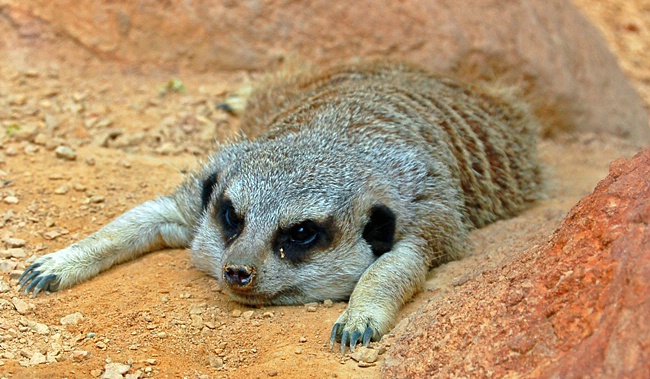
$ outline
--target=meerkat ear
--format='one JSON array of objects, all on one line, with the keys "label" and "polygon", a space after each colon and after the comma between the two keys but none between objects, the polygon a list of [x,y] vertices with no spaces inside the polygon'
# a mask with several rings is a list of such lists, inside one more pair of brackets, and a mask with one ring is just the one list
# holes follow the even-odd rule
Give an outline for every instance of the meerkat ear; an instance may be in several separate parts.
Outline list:
[{"label": "meerkat ear", "polygon": [[379,204],[372,207],[370,211],[369,220],[364,229],[362,236],[370,246],[373,252],[377,257],[391,250],[393,246],[396,224],[396,217],[393,211],[383,204]]},{"label": "meerkat ear", "polygon": [[202,207],[202,211],[206,210],[213,192],[214,187],[217,181],[217,172],[214,172],[205,179],[202,184],[201,197]]}]

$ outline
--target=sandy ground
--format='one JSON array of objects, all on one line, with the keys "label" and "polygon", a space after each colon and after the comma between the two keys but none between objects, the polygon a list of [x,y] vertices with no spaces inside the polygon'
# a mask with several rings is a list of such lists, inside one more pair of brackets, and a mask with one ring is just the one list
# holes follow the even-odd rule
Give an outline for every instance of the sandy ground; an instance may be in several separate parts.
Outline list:
[{"label": "sandy ground", "polygon": [[[215,75],[184,75],[177,84],[170,77],[118,71],[109,67],[92,65],[79,72],[49,62],[36,68],[0,57],[0,97],[10,105],[0,109],[3,129],[14,137],[0,139],[0,234],[2,258],[0,292],[0,378],[59,377],[77,378],[100,377],[109,362],[128,364],[131,378],[307,377],[378,378],[382,356],[374,366],[362,367],[348,356],[328,349],[329,331],[346,304],[249,308],[233,302],[221,291],[216,281],[193,268],[187,250],[169,250],[153,253],[114,268],[89,281],[62,292],[31,298],[17,294],[15,278],[35,257],[56,250],[86,236],[131,207],[173,189],[188,169],[196,166],[199,157],[210,149],[213,135],[223,138],[236,131],[237,119],[214,108],[216,103],[245,80],[246,73]],[[519,217],[473,232],[474,249],[466,259],[432,270],[425,289],[401,311],[400,320],[434,296],[451,290],[485,270],[504,264],[521,250],[543,242],[577,200],[591,192],[597,182],[606,176],[609,162],[619,157],[629,157],[641,148],[633,143],[594,135],[582,135],[541,142],[540,153],[547,168],[548,197]],[[578,0],[578,4],[598,24],[646,103],[650,105],[650,7],[642,1],[610,1]],[[65,142],[77,154],[74,160],[58,157],[54,149]],[[62,325],[61,318],[79,312],[84,316],[77,324]],[[44,118],[47,129],[34,131],[28,126]]]}]

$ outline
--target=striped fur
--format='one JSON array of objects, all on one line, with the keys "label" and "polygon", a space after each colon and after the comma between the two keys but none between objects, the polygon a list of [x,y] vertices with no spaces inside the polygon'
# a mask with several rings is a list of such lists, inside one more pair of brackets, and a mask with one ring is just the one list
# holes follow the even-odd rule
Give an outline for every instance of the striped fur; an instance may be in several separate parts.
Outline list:
[{"label": "striped fur", "polygon": [[[262,82],[249,100],[240,128],[250,137],[265,133],[273,135],[286,133],[297,126],[297,121],[309,119],[319,112],[323,105],[333,102],[358,101],[368,105],[368,116],[381,122],[389,120],[405,127],[401,132],[403,139],[413,139],[409,132],[421,137],[432,146],[447,145],[454,157],[450,165],[455,179],[459,179],[464,196],[465,212],[475,227],[481,227],[498,219],[513,217],[538,197],[542,180],[536,152],[538,125],[529,112],[526,104],[516,99],[507,89],[493,88],[486,84],[476,85],[463,84],[448,78],[440,77],[404,63],[373,62],[364,64],[341,66],[316,74],[311,72],[289,77],[275,76],[266,82]],[[420,130],[406,130],[410,119],[426,119],[427,128]],[[384,130],[374,131],[383,134]]]}]

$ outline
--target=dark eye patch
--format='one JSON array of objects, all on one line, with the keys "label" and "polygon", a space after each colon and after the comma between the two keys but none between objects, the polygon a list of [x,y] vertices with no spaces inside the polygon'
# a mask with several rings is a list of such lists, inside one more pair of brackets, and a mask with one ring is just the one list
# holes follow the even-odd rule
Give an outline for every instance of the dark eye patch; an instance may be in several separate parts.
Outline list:
[{"label": "dark eye patch", "polygon": [[279,255],[281,259],[286,259],[291,262],[296,263],[306,261],[310,252],[328,245],[331,243],[331,222],[321,223],[311,220],[306,220],[295,224],[285,230],[279,230],[274,242],[274,249]]},{"label": "dark eye patch", "polygon": [[211,174],[203,181],[202,186],[201,197],[202,211],[205,211],[207,208],[214,189],[214,187],[217,181],[217,171]]},{"label": "dark eye patch", "polygon": [[381,204],[372,207],[370,211],[369,220],[364,229],[362,236],[370,246],[372,251],[376,256],[380,256],[385,253],[391,250],[394,244],[394,238],[396,226],[396,217],[393,211],[385,205]]},{"label": "dark eye patch", "polygon": [[231,200],[221,200],[216,216],[217,220],[220,222],[226,242],[230,242],[240,234],[244,226],[244,218],[237,213]]}]

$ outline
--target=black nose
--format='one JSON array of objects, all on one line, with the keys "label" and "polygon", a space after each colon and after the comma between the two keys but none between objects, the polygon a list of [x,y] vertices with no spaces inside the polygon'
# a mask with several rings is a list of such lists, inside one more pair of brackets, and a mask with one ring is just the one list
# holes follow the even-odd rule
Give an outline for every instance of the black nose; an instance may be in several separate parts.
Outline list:
[{"label": "black nose", "polygon": [[224,278],[227,283],[232,286],[245,287],[251,284],[255,274],[255,268],[250,266],[244,265],[225,265],[223,271]]}]

